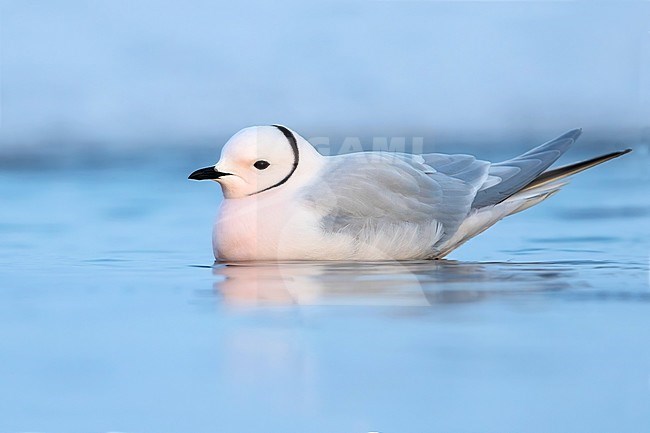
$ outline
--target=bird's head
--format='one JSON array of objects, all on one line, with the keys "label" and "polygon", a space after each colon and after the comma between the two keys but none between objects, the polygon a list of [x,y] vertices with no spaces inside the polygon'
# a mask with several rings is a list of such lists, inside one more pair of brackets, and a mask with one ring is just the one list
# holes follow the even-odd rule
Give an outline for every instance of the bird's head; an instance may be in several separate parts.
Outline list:
[{"label": "bird's head", "polygon": [[284,126],[275,125],[271,126],[257,126],[246,128],[236,133],[225,145],[222,150],[221,157],[216,165],[194,171],[188,178],[195,180],[213,180],[219,182],[226,198],[240,198],[254,195],[275,189],[282,186],[292,178],[300,164],[305,165],[305,159],[310,160],[316,151],[306,140]]}]

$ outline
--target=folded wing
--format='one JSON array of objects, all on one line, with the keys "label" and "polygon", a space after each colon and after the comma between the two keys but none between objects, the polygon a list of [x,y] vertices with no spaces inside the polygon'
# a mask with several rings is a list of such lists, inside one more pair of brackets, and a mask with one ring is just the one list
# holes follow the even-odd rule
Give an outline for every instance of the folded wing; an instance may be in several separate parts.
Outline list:
[{"label": "folded wing", "polygon": [[375,232],[404,225],[425,229],[436,223],[440,229],[436,243],[453,235],[468,214],[477,192],[488,176],[489,164],[467,155],[428,155],[418,156],[373,152],[366,152],[332,157],[325,179],[308,187],[304,193],[305,200],[322,215],[323,230],[356,236],[360,233]]},{"label": "folded wing", "polygon": [[479,190],[472,204],[472,208],[480,208],[497,204],[501,202],[522,189],[534,180],[556,161],[577,139],[581,133],[581,129],[574,129],[557,138],[539,146],[515,158],[491,165],[486,182]]}]

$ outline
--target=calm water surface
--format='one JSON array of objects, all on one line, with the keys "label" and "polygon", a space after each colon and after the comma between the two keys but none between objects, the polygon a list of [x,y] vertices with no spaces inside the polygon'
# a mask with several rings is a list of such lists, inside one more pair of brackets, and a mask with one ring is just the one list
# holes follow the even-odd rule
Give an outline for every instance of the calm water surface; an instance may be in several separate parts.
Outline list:
[{"label": "calm water surface", "polygon": [[189,172],[205,163],[176,162],[84,169],[3,170],[0,175],[0,389],[0,432],[308,432],[633,432],[650,431],[650,321],[648,157],[638,153],[577,177],[564,191],[538,207],[509,218],[441,261],[397,263],[291,263],[213,264],[210,243],[211,222],[221,196],[216,185],[184,181]]}]

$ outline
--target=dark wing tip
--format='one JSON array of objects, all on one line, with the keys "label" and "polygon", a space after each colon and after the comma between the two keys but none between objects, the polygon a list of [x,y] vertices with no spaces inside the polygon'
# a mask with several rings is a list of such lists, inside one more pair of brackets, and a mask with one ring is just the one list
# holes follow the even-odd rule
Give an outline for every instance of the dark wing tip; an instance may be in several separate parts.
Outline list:
[{"label": "dark wing tip", "polygon": [[611,159],[617,158],[619,157],[629,153],[633,151],[633,149],[632,148],[628,148],[623,150],[612,152],[610,154],[604,155],[610,158]]}]

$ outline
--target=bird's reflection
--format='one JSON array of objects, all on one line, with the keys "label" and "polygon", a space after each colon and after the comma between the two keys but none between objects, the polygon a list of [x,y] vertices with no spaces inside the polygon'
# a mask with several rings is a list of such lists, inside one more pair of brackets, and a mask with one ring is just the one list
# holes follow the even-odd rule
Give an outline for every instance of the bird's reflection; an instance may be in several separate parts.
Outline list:
[{"label": "bird's reflection", "polygon": [[532,292],[561,290],[567,287],[573,274],[570,265],[559,263],[470,263],[445,260],[410,262],[284,262],[214,263],[213,274],[218,277],[213,289],[226,303],[235,304],[361,305],[411,306],[427,306],[439,304],[477,301],[496,296],[505,296]]}]

